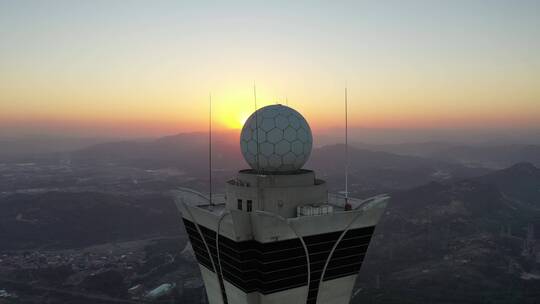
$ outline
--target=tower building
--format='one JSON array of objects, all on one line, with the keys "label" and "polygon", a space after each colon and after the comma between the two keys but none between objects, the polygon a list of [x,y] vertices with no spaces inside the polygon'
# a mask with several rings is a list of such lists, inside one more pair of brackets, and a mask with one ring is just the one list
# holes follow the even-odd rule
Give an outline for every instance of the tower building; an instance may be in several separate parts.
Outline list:
[{"label": "tower building", "polygon": [[325,181],[318,179],[313,171],[303,168],[310,155],[312,147],[312,135],[309,125],[300,113],[284,105],[271,105],[257,110],[246,121],[241,133],[240,143],[242,153],[250,168],[239,171],[236,176],[226,183],[226,194],[209,196],[189,189],[178,189],[175,193],[175,202],[182,214],[184,224],[199,264],[207,295],[210,304],[283,304],[291,303],[320,304],[342,304],[349,303],[353,287],[376,225],[384,209],[388,196],[382,195],[363,200],[328,193]]}]

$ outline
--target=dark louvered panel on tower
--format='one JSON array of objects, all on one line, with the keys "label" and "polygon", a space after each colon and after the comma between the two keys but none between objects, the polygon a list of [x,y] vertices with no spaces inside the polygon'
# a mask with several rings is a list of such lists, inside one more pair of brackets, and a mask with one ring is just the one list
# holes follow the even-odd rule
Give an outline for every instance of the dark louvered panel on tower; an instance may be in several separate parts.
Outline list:
[{"label": "dark louvered panel on tower", "polygon": [[[215,232],[203,226],[199,227],[204,236],[211,255],[217,268],[221,267],[223,279],[247,293],[258,291],[264,294],[268,294],[308,285],[308,304],[316,303],[318,291],[324,267],[329,256],[342,231],[303,237],[309,253],[310,267],[310,283],[307,282],[308,267],[304,248],[299,239],[294,239],[265,243],[250,241],[236,242],[224,236],[219,236],[219,260],[216,248]],[[372,234],[375,227],[367,227],[347,231],[336,247],[329,261],[323,280],[329,280],[357,273],[360,267]],[[194,224],[184,218],[184,223],[197,259],[201,265],[215,272],[207,250]]]}]

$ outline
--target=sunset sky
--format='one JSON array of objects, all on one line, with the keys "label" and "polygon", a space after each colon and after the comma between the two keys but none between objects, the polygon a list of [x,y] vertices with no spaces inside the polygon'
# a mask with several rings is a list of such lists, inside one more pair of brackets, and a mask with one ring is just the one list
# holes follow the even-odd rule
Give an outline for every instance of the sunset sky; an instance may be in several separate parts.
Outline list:
[{"label": "sunset sky", "polygon": [[265,1],[74,1],[51,1],[0,0],[0,135],[53,134],[95,136],[153,136],[206,130],[209,95],[212,91],[216,129],[239,128],[242,122],[253,110],[253,82],[257,84],[259,106],[285,101],[304,114],[315,131],[341,127],[343,114],[343,87],[349,87],[350,117],[352,127],[442,129],[467,128],[540,128],[540,1]]}]

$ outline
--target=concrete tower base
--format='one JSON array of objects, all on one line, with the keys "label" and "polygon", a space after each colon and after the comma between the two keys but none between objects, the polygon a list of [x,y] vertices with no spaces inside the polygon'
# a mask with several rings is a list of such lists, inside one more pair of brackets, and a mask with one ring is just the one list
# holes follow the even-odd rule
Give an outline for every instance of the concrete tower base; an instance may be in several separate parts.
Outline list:
[{"label": "concrete tower base", "polygon": [[[328,195],[325,181],[317,179],[312,171],[300,170],[294,174],[274,175],[261,175],[251,170],[244,170],[234,179],[227,182],[227,195],[214,197],[212,205],[204,195],[188,189],[180,189],[175,192],[176,203],[183,216],[183,220],[199,264],[210,304],[285,304],[289,303],[324,304],[344,304],[349,302],[353,287],[376,225],[384,209],[388,196],[382,195],[366,200],[345,199],[335,195]],[[346,203],[352,206],[351,210],[345,210]]]}]

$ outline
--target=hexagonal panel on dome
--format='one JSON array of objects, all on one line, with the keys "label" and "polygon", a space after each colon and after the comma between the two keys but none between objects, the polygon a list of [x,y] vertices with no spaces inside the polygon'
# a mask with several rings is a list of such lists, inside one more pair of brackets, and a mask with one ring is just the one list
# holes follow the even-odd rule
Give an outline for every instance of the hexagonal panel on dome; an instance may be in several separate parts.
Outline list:
[{"label": "hexagonal panel on dome", "polygon": [[303,144],[304,148],[304,153],[310,153],[312,149],[312,143],[308,142],[309,143],[305,143]]},{"label": "hexagonal panel on dome", "polygon": [[306,130],[310,129],[309,126],[305,120],[301,120],[299,121],[300,127],[301,128],[302,128]]},{"label": "hexagonal panel on dome", "polygon": [[244,140],[241,140],[241,150],[244,151],[244,150],[247,151],[248,147],[248,142]]},{"label": "hexagonal panel on dome", "polygon": [[294,163],[295,166],[303,166],[304,162],[302,158],[297,157]]},{"label": "hexagonal panel on dome", "polygon": [[267,132],[261,129],[260,128],[257,132],[253,131],[252,134],[253,132],[252,138],[257,141],[261,142],[265,142],[266,140]]},{"label": "hexagonal panel on dome", "polygon": [[288,118],[290,116],[294,114],[294,113],[289,110],[291,108],[284,106],[279,109],[279,113],[284,116]]},{"label": "hexagonal panel on dome", "polygon": [[282,160],[281,156],[274,154],[269,157],[269,165],[272,167],[277,169],[278,168],[281,166],[282,166]]},{"label": "hexagonal panel on dome", "polygon": [[289,119],[290,126],[296,130],[300,127],[300,124],[298,118],[296,116],[292,115],[293,116],[289,116],[288,121]]},{"label": "hexagonal panel on dome", "polygon": [[[243,130],[246,129],[251,129],[253,131],[257,129],[257,122],[255,118],[251,119],[253,120],[246,121],[244,125]],[[260,120],[259,118],[259,122],[261,122]]]},{"label": "hexagonal panel on dome", "polygon": [[302,142],[298,141],[294,141],[291,145],[291,151],[296,155],[301,156],[304,152],[304,145]]},{"label": "hexagonal panel on dome", "polygon": [[290,141],[288,142],[293,142],[296,138],[297,137],[296,130],[290,126],[287,126],[285,130],[284,131],[284,136],[285,140]]},{"label": "hexagonal panel on dome", "polygon": [[304,128],[300,128],[297,132],[297,137],[300,141],[304,143],[308,141],[308,136],[307,132]]},{"label": "hexagonal panel on dome", "polygon": [[275,123],[276,127],[283,130],[287,128],[289,125],[289,120],[283,115],[281,114],[275,117]]},{"label": "hexagonal panel on dome", "polygon": [[247,141],[251,139],[252,137],[252,133],[253,133],[251,129],[248,128],[246,131],[247,132],[242,132],[241,136],[241,140]]},{"label": "hexagonal panel on dome", "polygon": [[279,114],[279,110],[275,108],[269,108],[266,110],[261,112],[262,115],[261,116],[265,118],[273,118],[277,115]]},{"label": "hexagonal panel on dome", "polygon": [[268,142],[262,142],[264,143],[260,144],[260,153],[263,155],[268,157],[274,154],[274,145]]},{"label": "hexagonal panel on dome", "polygon": [[262,155],[260,155],[258,159],[255,160],[261,165],[259,166],[266,167],[268,166],[268,161],[267,157],[266,157]]},{"label": "hexagonal panel on dome", "polygon": [[275,153],[281,156],[286,154],[286,153],[290,152],[291,148],[291,144],[287,141],[283,139],[280,142],[275,145],[275,149],[274,153]]},{"label": "hexagonal panel on dome", "polygon": [[267,132],[275,128],[275,123],[274,119],[269,118],[265,118],[264,120],[263,118],[262,124],[258,127],[261,129]]},{"label": "hexagonal panel on dome", "polygon": [[297,158],[295,154],[291,152],[289,152],[283,156],[283,162],[287,164],[294,164]]},{"label": "hexagonal panel on dome", "polygon": [[281,105],[271,105],[259,109],[247,119],[242,130],[241,139],[241,150],[245,159],[252,168],[256,170],[260,170],[268,173],[292,172],[302,168],[311,153],[312,141],[311,131],[307,122],[301,114],[291,108]]},{"label": "hexagonal panel on dome", "polygon": [[249,140],[247,144],[247,152],[249,152],[251,154],[256,155],[258,152],[257,142],[254,140]]},{"label": "hexagonal panel on dome", "polygon": [[277,128],[273,128],[267,135],[267,141],[274,144],[278,143],[282,138],[283,140],[283,131]]},{"label": "hexagonal panel on dome", "polygon": [[245,160],[249,163],[257,163],[256,155],[254,154],[253,154],[248,153],[244,155]]}]

